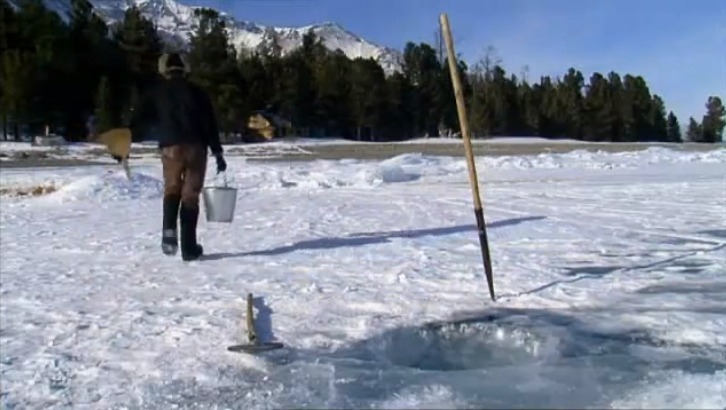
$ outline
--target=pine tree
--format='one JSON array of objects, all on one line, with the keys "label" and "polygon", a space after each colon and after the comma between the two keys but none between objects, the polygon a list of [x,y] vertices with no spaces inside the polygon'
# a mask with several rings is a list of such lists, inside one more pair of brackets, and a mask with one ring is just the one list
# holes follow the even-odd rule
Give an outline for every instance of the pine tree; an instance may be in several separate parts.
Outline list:
[{"label": "pine tree", "polygon": [[654,140],[654,131],[655,125],[653,121],[653,116],[652,97],[649,89],[645,81],[640,75],[634,78],[631,91],[633,116],[634,122],[633,126],[634,130],[634,140],[644,141],[644,140]]},{"label": "pine tree", "polygon": [[[18,48],[21,44],[21,39],[19,19],[15,11],[6,0],[0,0],[0,55],[2,55],[9,50]],[[0,87],[0,93],[3,91]]]},{"label": "pine tree", "polygon": [[265,61],[260,55],[251,53],[241,57],[239,63],[239,70],[247,87],[245,96],[246,100],[246,105],[251,111],[261,110],[273,104],[273,98],[275,94],[275,78],[279,78],[274,71],[265,66]]},{"label": "pine tree", "polygon": [[537,97],[534,89],[527,81],[523,81],[521,86],[518,88],[519,102],[522,112],[522,130],[525,135],[539,135],[539,106]]},{"label": "pine tree", "polygon": [[117,126],[117,122],[114,108],[112,91],[110,82],[107,76],[103,76],[100,81],[95,101],[95,114],[97,122],[97,133],[102,133]]},{"label": "pine tree", "polygon": [[599,73],[595,73],[591,76],[585,99],[585,107],[587,118],[586,139],[593,141],[612,141],[614,126],[614,109],[612,108],[611,89],[610,85],[605,77]]},{"label": "pine tree", "polygon": [[207,8],[195,9],[195,15],[199,20],[198,27],[191,36],[190,41],[189,63],[191,67],[190,78],[207,91],[210,95],[220,127],[220,131],[226,134],[240,132],[246,122],[250,109],[244,96],[247,87],[244,76],[240,73],[235,50],[229,42],[225,23],[217,11]]},{"label": "pine tree", "polygon": [[34,81],[34,76],[35,57],[33,53],[19,50],[9,50],[2,55],[0,70],[0,82],[3,86],[3,97],[0,107],[2,111],[3,117],[9,119],[14,125],[14,134],[16,139],[20,137],[19,129],[21,125],[28,124],[33,118],[37,112],[33,107]]},{"label": "pine tree", "polygon": [[468,75],[471,86],[472,94],[468,103],[470,113],[471,131],[474,137],[482,137],[491,135],[491,125],[493,121],[492,117],[493,115],[490,105],[487,92],[487,86],[485,63],[481,61],[474,65],[472,72]]},{"label": "pine tree", "polygon": [[[623,82],[619,74],[611,71],[608,75],[609,90],[608,97],[611,122],[610,141],[618,142],[623,141],[634,140],[633,125],[634,125],[632,99],[632,96],[625,92]],[[629,80],[633,78],[631,76],[627,76]]]},{"label": "pine tree", "polygon": [[376,136],[383,127],[387,102],[385,77],[382,69],[374,60],[358,58],[353,61],[353,83],[350,95],[353,118],[356,126],[356,138],[366,140],[377,140]]},{"label": "pine tree", "polygon": [[[459,131],[459,123],[458,114],[455,96],[449,68],[448,58],[446,56],[441,64],[439,97],[441,108],[441,127],[446,130],[454,130]],[[466,64],[462,61],[457,59],[457,68],[465,101],[470,101],[473,88],[469,81],[468,70]]]},{"label": "pine tree", "polygon": [[712,96],[708,98],[706,105],[707,112],[704,116],[702,122],[702,142],[713,143],[723,141],[723,131],[726,124],[726,111],[720,98],[716,96]]},{"label": "pine tree", "polygon": [[444,100],[441,94],[442,89],[441,82],[441,73],[442,69],[437,58],[435,49],[426,43],[415,44],[408,42],[404,50],[403,61],[403,72],[412,88],[415,103],[414,112],[415,133],[420,136],[425,135],[433,136],[438,134],[438,129],[441,122]]},{"label": "pine tree", "polygon": [[129,92],[129,96],[126,103],[123,108],[120,118],[122,123],[129,126],[132,116],[134,107],[136,107],[139,100],[139,94],[138,87],[132,86]]},{"label": "pine tree", "polygon": [[[557,97],[557,86],[550,76],[542,77],[538,88],[539,94],[538,98],[540,102],[540,116],[539,121],[540,135],[549,138],[567,136],[562,134],[561,125],[559,122],[559,111],[560,109]],[[587,101],[585,101],[586,107],[587,110]]]},{"label": "pine tree", "polygon": [[670,142],[681,142],[682,138],[680,126],[679,122],[675,114],[671,111],[670,111],[667,118],[667,140]]},{"label": "pine tree", "polygon": [[386,80],[387,101],[385,105],[384,116],[386,124],[385,135],[391,140],[398,140],[412,138],[415,134],[415,111],[414,92],[413,87],[402,73],[395,73]]},{"label": "pine tree", "polygon": [[190,49],[188,58],[191,69],[191,79],[198,83],[210,93],[215,93],[218,83],[222,80],[220,70],[230,59],[230,50],[225,24],[217,11],[207,8],[201,8],[194,11],[195,17],[199,19],[197,29],[190,35]]},{"label": "pine tree", "polygon": [[314,108],[312,102],[315,102],[316,86],[311,68],[301,53],[295,52],[283,59],[283,66],[280,79],[280,84],[279,93],[275,96],[279,102],[281,113],[287,118],[292,121],[294,127],[298,128],[303,134],[309,136],[314,133],[313,126],[313,118]]},{"label": "pine tree", "polygon": [[113,56],[114,47],[108,36],[108,28],[102,19],[94,13],[92,3],[87,0],[71,0],[71,8],[68,38],[68,46],[70,50],[68,62],[70,66],[62,81],[63,87],[57,92],[64,97],[66,138],[74,140],[82,138],[86,133],[86,119],[94,110],[97,87],[103,75],[111,76],[111,70],[117,66],[116,60]]},{"label": "pine tree", "polygon": [[[229,41],[224,18],[210,9],[195,10],[199,23],[192,34],[189,55],[192,70],[191,79],[209,92],[222,132],[235,133],[244,128],[251,110],[269,109],[287,119],[302,133],[395,140],[460,129],[448,64],[440,48],[424,43],[405,43],[401,73],[386,75],[374,60],[350,59],[339,51],[329,51],[312,31],[302,37],[302,47],[283,56],[279,33],[271,28],[264,33],[263,46],[256,50],[236,50]],[[105,127],[116,126],[116,119],[125,123],[139,91],[158,79],[156,62],[162,50],[172,51],[173,45],[164,46],[153,24],[135,7],[130,7],[109,39],[107,26],[94,12],[90,0],[70,0],[72,13],[67,24],[41,0],[20,0],[13,2],[20,9],[10,8],[6,0],[0,0],[0,113],[3,123],[18,127],[30,125],[32,133],[45,125],[64,125],[69,140],[84,135],[86,118],[96,111]],[[457,63],[470,116],[470,126],[475,136],[508,135],[534,135],[605,141],[681,140],[678,120],[673,112],[666,113],[664,100],[650,90],[644,78],[635,74],[592,73],[586,85],[583,73],[569,67],[561,77],[547,75],[535,80],[509,73],[491,48],[471,69],[462,61]],[[725,118],[721,99],[710,98],[701,124],[690,120],[688,136],[697,141],[722,141]]]},{"label": "pine tree", "polygon": [[472,132],[475,136],[487,137],[495,135],[497,98],[495,94],[494,83],[493,79],[495,68],[501,63],[501,59],[498,57],[494,48],[490,46],[487,49],[485,54],[473,67],[470,75],[468,76],[471,89],[470,105],[471,109],[470,119]]},{"label": "pine tree", "polygon": [[651,103],[651,118],[650,122],[652,123],[652,140],[659,141],[668,141],[668,127],[664,102],[661,97],[657,95],[654,95]]},{"label": "pine tree", "polygon": [[315,67],[315,81],[317,88],[315,99],[315,124],[325,130],[326,134],[342,136],[346,136],[351,133],[352,119],[350,92],[356,80],[355,62],[351,62],[342,52],[338,51],[332,54],[320,58]]},{"label": "pine tree", "polygon": [[559,89],[560,106],[562,107],[561,120],[564,129],[563,131],[566,136],[573,139],[582,139],[584,132],[584,99],[582,93],[584,86],[584,77],[580,71],[570,68],[565,76]]},{"label": "pine tree", "polygon": [[163,50],[163,45],[160,37],[152,22],[143,16],[138,8],[134,5],[126,10],[121,25],[115,30],[113,37],[122,51],[129,76],[129,89],[134,86],[144,87],[157,78],[157,62]]},{"label": "pine tree", "polygon": [[54,128],[63,124],[70,99],[62,92],[70,87],[66,76],[70,69],[68,62],[75,51],[68,44],[68,28],[56,13],[46,8],[41,0],[26,0],[17,3],[20,7],[12,16],[10,23],[15,26],[3,27],[1,30],[7,38],[7,51],[0,55],[11,53],[15,50],[26,58],[28,62],[20,76],[26,77],[23,87],[29,87],[24,93],[30,96],[26,108],[29,122],[22,125],[29,125],[31,133],[40,132],[46,124]]},{"label": "pine tree", "polygon": [[703,132],[702,127],[693,117],[689,117],[689,123],[688,128],[686,134],[686,139],[691,142],[703,142]]},{"label": "pine tree", "polygon": [[507,78],[506,71],[498,65],[493,68],[489,88],[490,94],[493,99],[493,123],[492,134],[500,136],[517,134],[517,127],[520,122],[519,116],[518,97],[516,93],[516,78]]},{"label": "pine tree", "polygon": [[[14,10],[10,6],[5,0],[0,0],[0,55],[5,56],[10,49],[10,45],[18,44],[19,41],[17,32],[18,27]],[[3,73],[2,64],[4,63],[0,57],[0,122],[3,126],[2,134],[4,140],[8,140],[8,112],[6,106],[6,95],[5,88],[7,87]]]}]

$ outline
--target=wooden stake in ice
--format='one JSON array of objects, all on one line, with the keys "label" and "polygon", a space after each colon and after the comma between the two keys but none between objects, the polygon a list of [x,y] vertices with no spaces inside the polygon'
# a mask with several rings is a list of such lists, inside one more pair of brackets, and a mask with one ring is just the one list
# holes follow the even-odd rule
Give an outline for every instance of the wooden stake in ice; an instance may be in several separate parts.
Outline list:
[{"label": "wooden stake in ice", "polygon": [[440,14],[440,22],[446,46],[450,75],[455,95],[459,121],[464,145],[474,203],[474,210],[477,224],[484,267],[491,299],[495,300],[492,269],[485,223],[479,191],[477,174],[475,166],[474,156],[471,144],[471,138],[465,103],[450,27],[447,14]]}]

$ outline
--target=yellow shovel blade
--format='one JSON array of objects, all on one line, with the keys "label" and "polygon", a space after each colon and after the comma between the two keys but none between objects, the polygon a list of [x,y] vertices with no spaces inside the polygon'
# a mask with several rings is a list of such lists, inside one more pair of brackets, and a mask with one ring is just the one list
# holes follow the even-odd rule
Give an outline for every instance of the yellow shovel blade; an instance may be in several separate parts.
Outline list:
[{"label": "yellow shovel blade", "polygon": [[123,158],[128,157],[131,148],[132,136],[129,128],[116,128],[107,131],[98,136],[98,141],[107,146],[108,151],[113,155]]}]

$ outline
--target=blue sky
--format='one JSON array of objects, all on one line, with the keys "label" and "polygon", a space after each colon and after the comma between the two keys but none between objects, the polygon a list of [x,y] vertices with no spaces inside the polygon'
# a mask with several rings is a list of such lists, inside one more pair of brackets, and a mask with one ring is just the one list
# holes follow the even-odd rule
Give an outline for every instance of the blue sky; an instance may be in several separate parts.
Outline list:
[{"label": "blue sky", "polygon": [[299,26],[326,21],[333,21],[371,42],[399,49],[408,41],[433,43],[440,12],[448,13],[457,51],[470,64],[482,57],[488,46],[494,46],[507,72],[520,74],[526,64],[529,68],[529,79],[536,79],[541,74],[561,75],[571,66],[581,70],[587,79],[595,71],[640,74],[647,80],[652,92],[661,95],[666,103],[666,109],[676,112],[682,125],[686,125],[689,115],[700,120],[705,111],[704,105],[709,95],[726,96],[726,0],[460,0],[180,0],[184,4],[209,6],[226,12],[238,18],[266,25],[285,26]]}]

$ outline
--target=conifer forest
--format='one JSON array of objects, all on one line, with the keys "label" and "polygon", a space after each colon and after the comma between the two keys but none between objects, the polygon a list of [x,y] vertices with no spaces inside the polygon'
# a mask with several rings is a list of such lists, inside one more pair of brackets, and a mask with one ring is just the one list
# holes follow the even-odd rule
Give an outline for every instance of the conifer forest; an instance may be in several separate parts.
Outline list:
[{"label": "conifer forest", "polygon": [[[402,71],[388,74],[373,59],[350,59],[341,52],[328,51],[312,32],[304,36],[302,47],[283,55],[276,45],[262,50],[235,50],[227,38],[224,22],[214,9],[198,9],[199,24],[189,41],[190,78],[211,94],[222,133],[229,136],[242,133],[252,112],[264,109],[290,121],[297,136],[330,136],[379,141],[443,135],[458,131],[458,119],[445,51],[438,45],[408,42],[403,48]],[[15,9],[5,0],[0,0],[0,120],[5,138],[24,129],[37,134],[48,126],[72,142],[87,138],[86,120],[94,114],[101,130],[126,125],[132,108],[144,89],[160,79],[156,68],[159,55],[171,50],[151,23],[134,8],[129,8],[120,24],[111,27],[95,14],[88,0],[72,0],[72,13],[67,23],[55,12],[44,7],[42,0],[19,0],[20,9]],[[618,142],[648,141],[713,143],[722,141],[726,111],[719,96],[704,96],[703,117],[680,119],[642,76],[612,72],[585,74],[564,64],[562,77],[528,78],[526,71],[515,74],[506,70],[493,53],[488,53],[474,65],[458,62],[469,112],[470,125],[475,138],[498,136],[532,136]]]}]

